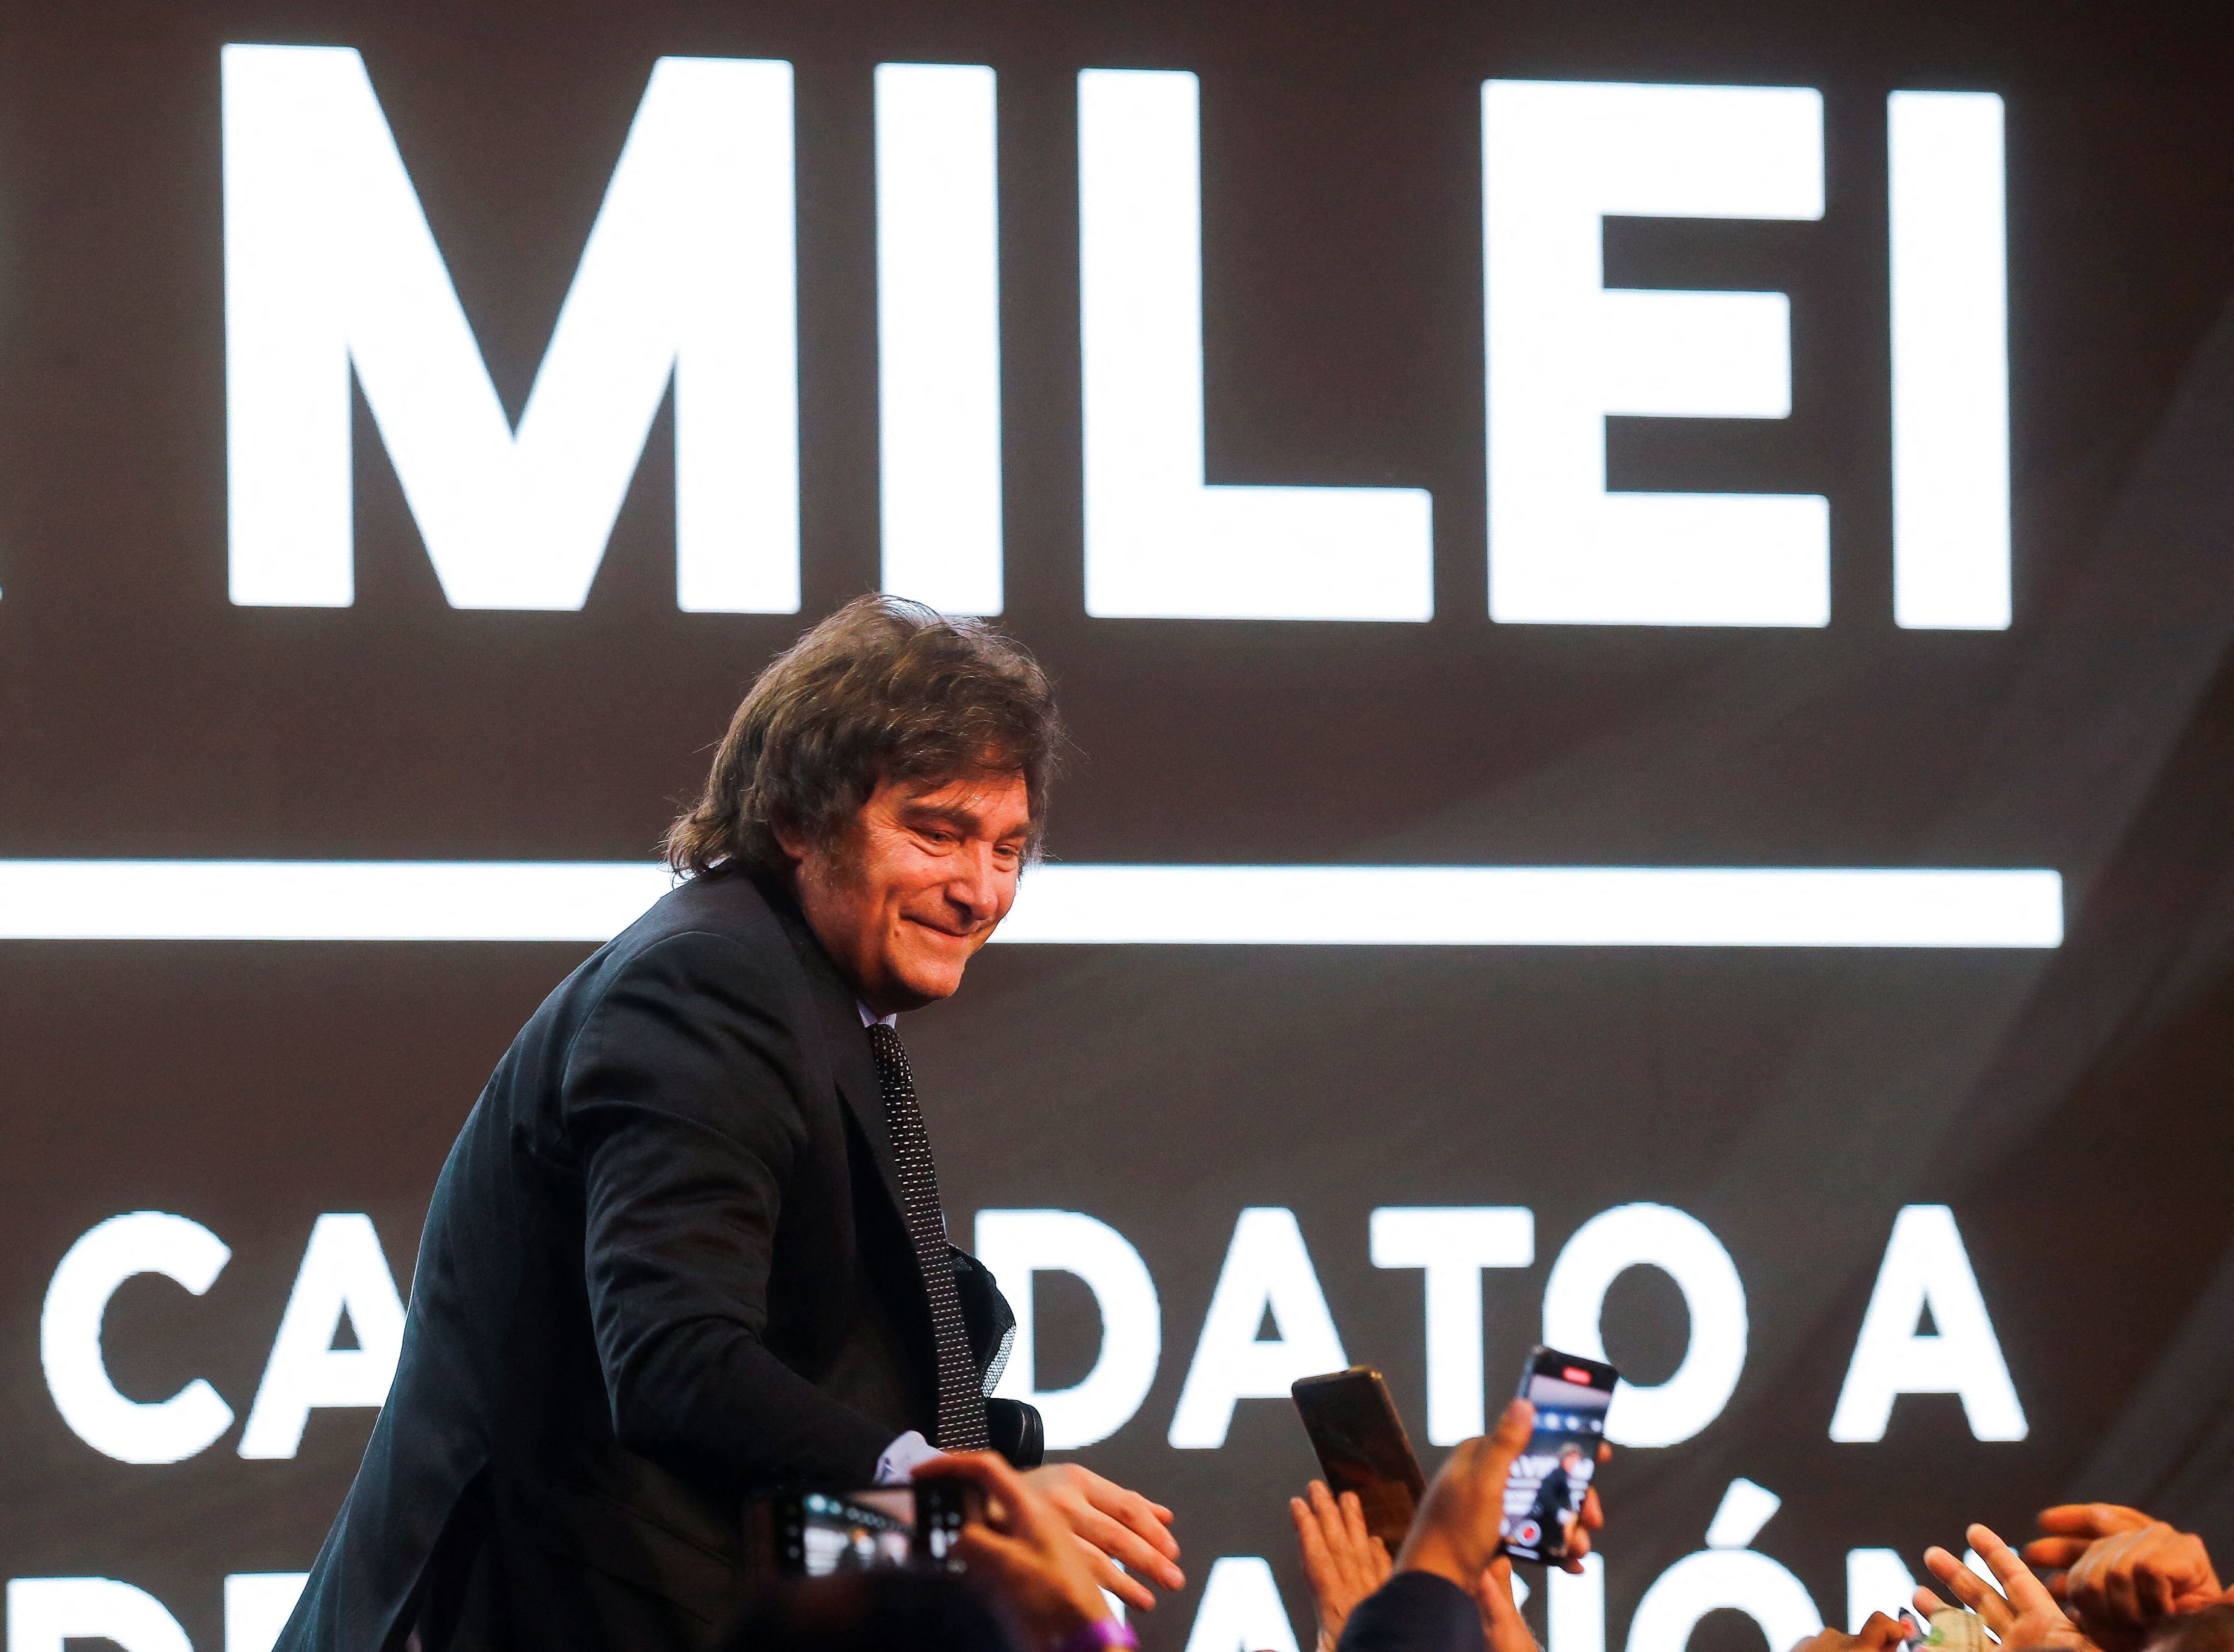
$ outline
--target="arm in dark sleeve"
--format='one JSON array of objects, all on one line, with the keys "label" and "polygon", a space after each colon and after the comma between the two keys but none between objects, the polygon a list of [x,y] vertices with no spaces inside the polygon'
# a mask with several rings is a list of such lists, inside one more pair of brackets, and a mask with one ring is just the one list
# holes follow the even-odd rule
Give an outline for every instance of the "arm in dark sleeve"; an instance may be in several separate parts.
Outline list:
[{"label": "arm in dark sleeve", "polygon": [[800,1101],[807,1083],[795,1028],[807,1022],[808,1005],[793,1002],[751,950],[722,937],[691,932],[656,943],[624,965],[578,1035],[566,1062],[562,1103],[568,1131],[585,1167],[585,1283],[616,1433],[622,1444],[697,1479],[714,1477],[740,1490],[781,1481],[870,1484],[892,1430],[816,1389],[765,1347],[768,1280],[784,1184],[807,1139]]},{"label": "arm in dark sleeve", "polygon": [[1484,1652],[1485,1640],[1479,1606],[1466,1592],[1445,1577],[1426,1571],[1400,1572],[1353,1610],[1341,1635],[1336,1652]]}]

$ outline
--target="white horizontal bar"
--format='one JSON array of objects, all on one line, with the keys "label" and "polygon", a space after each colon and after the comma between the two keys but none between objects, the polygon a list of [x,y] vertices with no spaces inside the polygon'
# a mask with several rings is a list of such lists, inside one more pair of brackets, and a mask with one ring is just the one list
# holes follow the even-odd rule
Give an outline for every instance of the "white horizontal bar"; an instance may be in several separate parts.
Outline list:
[{"label": "white horizontal bar", "polygon": [[625,928],[673,885],[663,865],[637,863],[200,860],[0,860],[0,939],[173,940],[604,941]]},{"label": "white horizontal bar", "polygon": [[[999,939],[1037,944],[1921,947],[2041,948],[2061,943],[2061,878],[2054,871],[1806,868],[1117,865],[1048,865],[1031,870]],[[0,860],[0,939],[604,941],[624,928],[672,885],[663,866],[635,863],[296,861]]]},{"label": "white horizontal bar", "polygon": [[1078,865],[1045,867],[1027,876],[1027,891],[1002,930],[1007,940],[1086,943],[1333,944],[2041,947],[2060,944],[2062,929],[2061,876],[2051,871],[1958,871],[1793,868]]}]

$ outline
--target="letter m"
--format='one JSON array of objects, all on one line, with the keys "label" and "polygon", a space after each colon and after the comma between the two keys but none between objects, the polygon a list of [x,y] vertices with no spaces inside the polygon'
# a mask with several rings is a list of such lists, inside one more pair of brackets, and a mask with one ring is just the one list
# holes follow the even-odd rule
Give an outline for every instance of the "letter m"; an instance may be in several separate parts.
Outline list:
[{"label": "letter m", "polygon": [[796,347],[791,67],[777,61],[663,58],[654,67],[515,433],[501,405],[359,54],[349,49],[227,45],[222,56],[231,598],[238,604],[345,606],[354,600],[349,378],[353,369],[448,601],[459,608],[578,610],[585,601],[670,378],[675,385],[677,602],[684,611],[793,612],[799,607]]}]

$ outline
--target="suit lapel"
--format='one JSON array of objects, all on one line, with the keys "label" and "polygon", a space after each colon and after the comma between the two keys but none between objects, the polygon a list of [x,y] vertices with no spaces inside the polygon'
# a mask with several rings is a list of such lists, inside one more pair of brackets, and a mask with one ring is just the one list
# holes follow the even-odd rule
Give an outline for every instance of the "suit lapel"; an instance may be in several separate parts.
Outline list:
[{"label": "suit lapel", "polygon": [[880,1219],[868,1209],[856,1212],[863,1236],[882,1230],[888,1240],[865,1247],[861,1256],[895,1317],[895,1327],[915,1361],[914,1382],[924,1398],[922,1427],[929,1434],[936,1414],[936,1335],[928,1299],[911,1243],[882,1090],[855,996],[794,907],[778,906],[803,960],[834,1084],[873,1162],[889,1213]]},{"label": "suit lapel", "polygon": [[831,1036],[833,1072],[839,1094],[848,1107],[868,1144],[893,1211],[905,1230],[905,1209],[886,1112],[868,1041],[851,993],[845,992],[841,1018],[826,1010],[826,1020],[835,1022]]},{"label": "suit lapel", "polygon": [[763,884],[762,892],[782,923],[805,968],[816,1015],[837,1090],[868,1146],[893,1212],[905,1232],[905,1209],[882,1094],[854,993],[828,958],[787,891]]}]

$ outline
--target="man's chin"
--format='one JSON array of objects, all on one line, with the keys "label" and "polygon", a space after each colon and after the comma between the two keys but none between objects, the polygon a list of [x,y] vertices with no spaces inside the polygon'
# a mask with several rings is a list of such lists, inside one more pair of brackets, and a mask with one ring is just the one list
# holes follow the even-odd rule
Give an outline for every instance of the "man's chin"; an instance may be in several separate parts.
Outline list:
[{"label": "man's chin", "polygon": [[957,963],[911,961],[898,967],[893,971],[893,984],[899,993],[914,1001],[911,1007],[918,1008],[951,996],[961,986],[966,958]]}]

